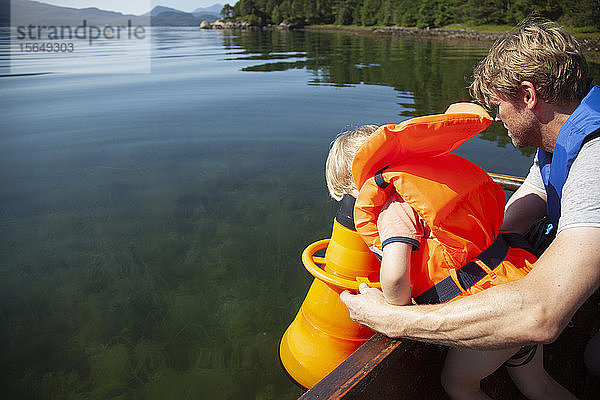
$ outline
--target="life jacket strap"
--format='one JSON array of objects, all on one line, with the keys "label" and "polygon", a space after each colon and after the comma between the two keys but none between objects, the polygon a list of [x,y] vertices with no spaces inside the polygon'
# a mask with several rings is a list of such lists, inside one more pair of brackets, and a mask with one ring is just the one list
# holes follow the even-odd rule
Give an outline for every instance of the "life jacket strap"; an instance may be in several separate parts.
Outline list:
[{"label": "life jacket strap", "polygon": [[[462,289],[457,285],[453,279],[449,276],[444,279],[414,298],[417,304],[436,304],[446,302],[451,300],[474,285],[487,275],[487,272],[474,261],[471,261],[456,270],[457,279]],[[521,235],[514,233],[500,233],[493,243],[485,250],[475,258],[484,263],[492,272],[506,257],[510,247],[523,249],[532,253],[533,250],[529,244]]]},{"label": "life jacket strap", "polygon": [[386,189],[390,184],[390,182],[386,182],[383,176],[383,172],[390,166],[388,165],[381,169],[376,172],[374,176],[374,180],[377,185],[380,189]]},{"label": "life jacket strap", "polygon": [[348,194],[345,194],[339,204],[335,217],[336,221],[341,225],[351,230],[355,231],[355,225],[353,215],[354,207],[356,199],[352,196]]},{"label": "life jacket strap", "polygon": [[600,129],[599,129],[593,133],[589,134],[583,141],[581,147],[582,147],[590,141],[599,137],[600,137]]}]

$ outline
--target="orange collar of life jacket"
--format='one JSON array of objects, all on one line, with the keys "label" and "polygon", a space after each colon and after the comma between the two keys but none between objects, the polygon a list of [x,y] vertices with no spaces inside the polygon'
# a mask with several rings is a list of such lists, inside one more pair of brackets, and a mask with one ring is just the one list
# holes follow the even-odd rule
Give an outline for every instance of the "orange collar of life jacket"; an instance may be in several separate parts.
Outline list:
[{"label": "orange collar of life jacket", "polygon": [[482,107],[472,103],[455,103],[450,106],[444,114],[432,115],[413,118],[396,125],[392,124],[383,126],[370,136],[357,152],[353,160],[352,173],[355,184],[359,190],[367,179],[374,176],[376,172],[390,164],[399,162],[409,157],[431,157],[449,153],[457,148],[469,139],[487,128],[493,120]]}]

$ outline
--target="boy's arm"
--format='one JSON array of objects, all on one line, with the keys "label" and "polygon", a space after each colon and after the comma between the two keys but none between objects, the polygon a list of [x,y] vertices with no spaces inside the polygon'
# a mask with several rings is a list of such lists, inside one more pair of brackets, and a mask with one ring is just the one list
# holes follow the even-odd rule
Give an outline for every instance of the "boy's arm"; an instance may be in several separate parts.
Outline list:
[{"label": "boy's arm", "polygon": [[382,290],[387,302],[394,305],[406,305],[411,303],[410,267],[412,246],[419,246],[419,239],[422,233],[416,228],[417,223],[414,210],[397,195],[392,195],[382,210],[378,218],[377,224],[380,238],[383,248],[380,276]]},{"label": "boy's arm", "polygon": [[387,302],[394,305],[405,305],[410,304],[411,295],[410,290],[410,263],[411,245],[403,243],[391,243],[384,246],[380,273],[381,287],[384,295]]}]

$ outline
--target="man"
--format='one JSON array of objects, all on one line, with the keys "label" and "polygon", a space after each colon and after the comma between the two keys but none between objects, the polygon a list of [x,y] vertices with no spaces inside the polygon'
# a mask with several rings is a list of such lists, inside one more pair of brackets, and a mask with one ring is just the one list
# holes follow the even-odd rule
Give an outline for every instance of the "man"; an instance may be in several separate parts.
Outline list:
[{"label": "man", "polygon": [[547,213],[558,228],[557,236],[526,277],[518,281],[498,286],[453,302],[431,305],[393,306],[386,302],[381,291],[362,285],[358,295],[342,292],[341,299],[348,307],[352,319],[388,336],[407,338],[450,346],[481,350],[501,349],[538,343],[549,343],[555,341],[575,312],[600,285],[600,157],[600,87],[590,85],[587,63],[576,42],[568,33],[554,23],[539,20],[527,22],[516,31],[493,45],[487,57],[476,67],[471,88],[475,97],[485,105],[498,107],[497,121],[503,122],[515,146],[537,146],[538,152],[525,184],[507,202],[503,231],[524,233],[533,221]]}]

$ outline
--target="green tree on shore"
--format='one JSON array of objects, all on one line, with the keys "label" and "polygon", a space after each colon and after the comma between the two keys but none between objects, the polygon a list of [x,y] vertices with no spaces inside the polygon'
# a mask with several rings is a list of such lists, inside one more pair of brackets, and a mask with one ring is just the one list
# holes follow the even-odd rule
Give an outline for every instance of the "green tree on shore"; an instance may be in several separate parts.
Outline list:
[{"label": "green tree on shore", "polygon": [[233,7],[230,6],[230,4],[226,3],[223,7],[220,13],[222,17],[227,18],[231,18],[233,11]]},{"label": "green tree on shore", "polygon": [[567,26],[585,28],[591,31],[600,31],[600,0],[239,0],[234,6],[222,11],[235,18],[257,24],[278,24],[283,21],[294,24],[318,24],[361,25],[366,26],[381,25],[385,26],[394,25],[425,28],[434,28],[456,23],[479,25],[484,24],[503,24],[514,25],[531,15],[543,16],[557,21]]}]

